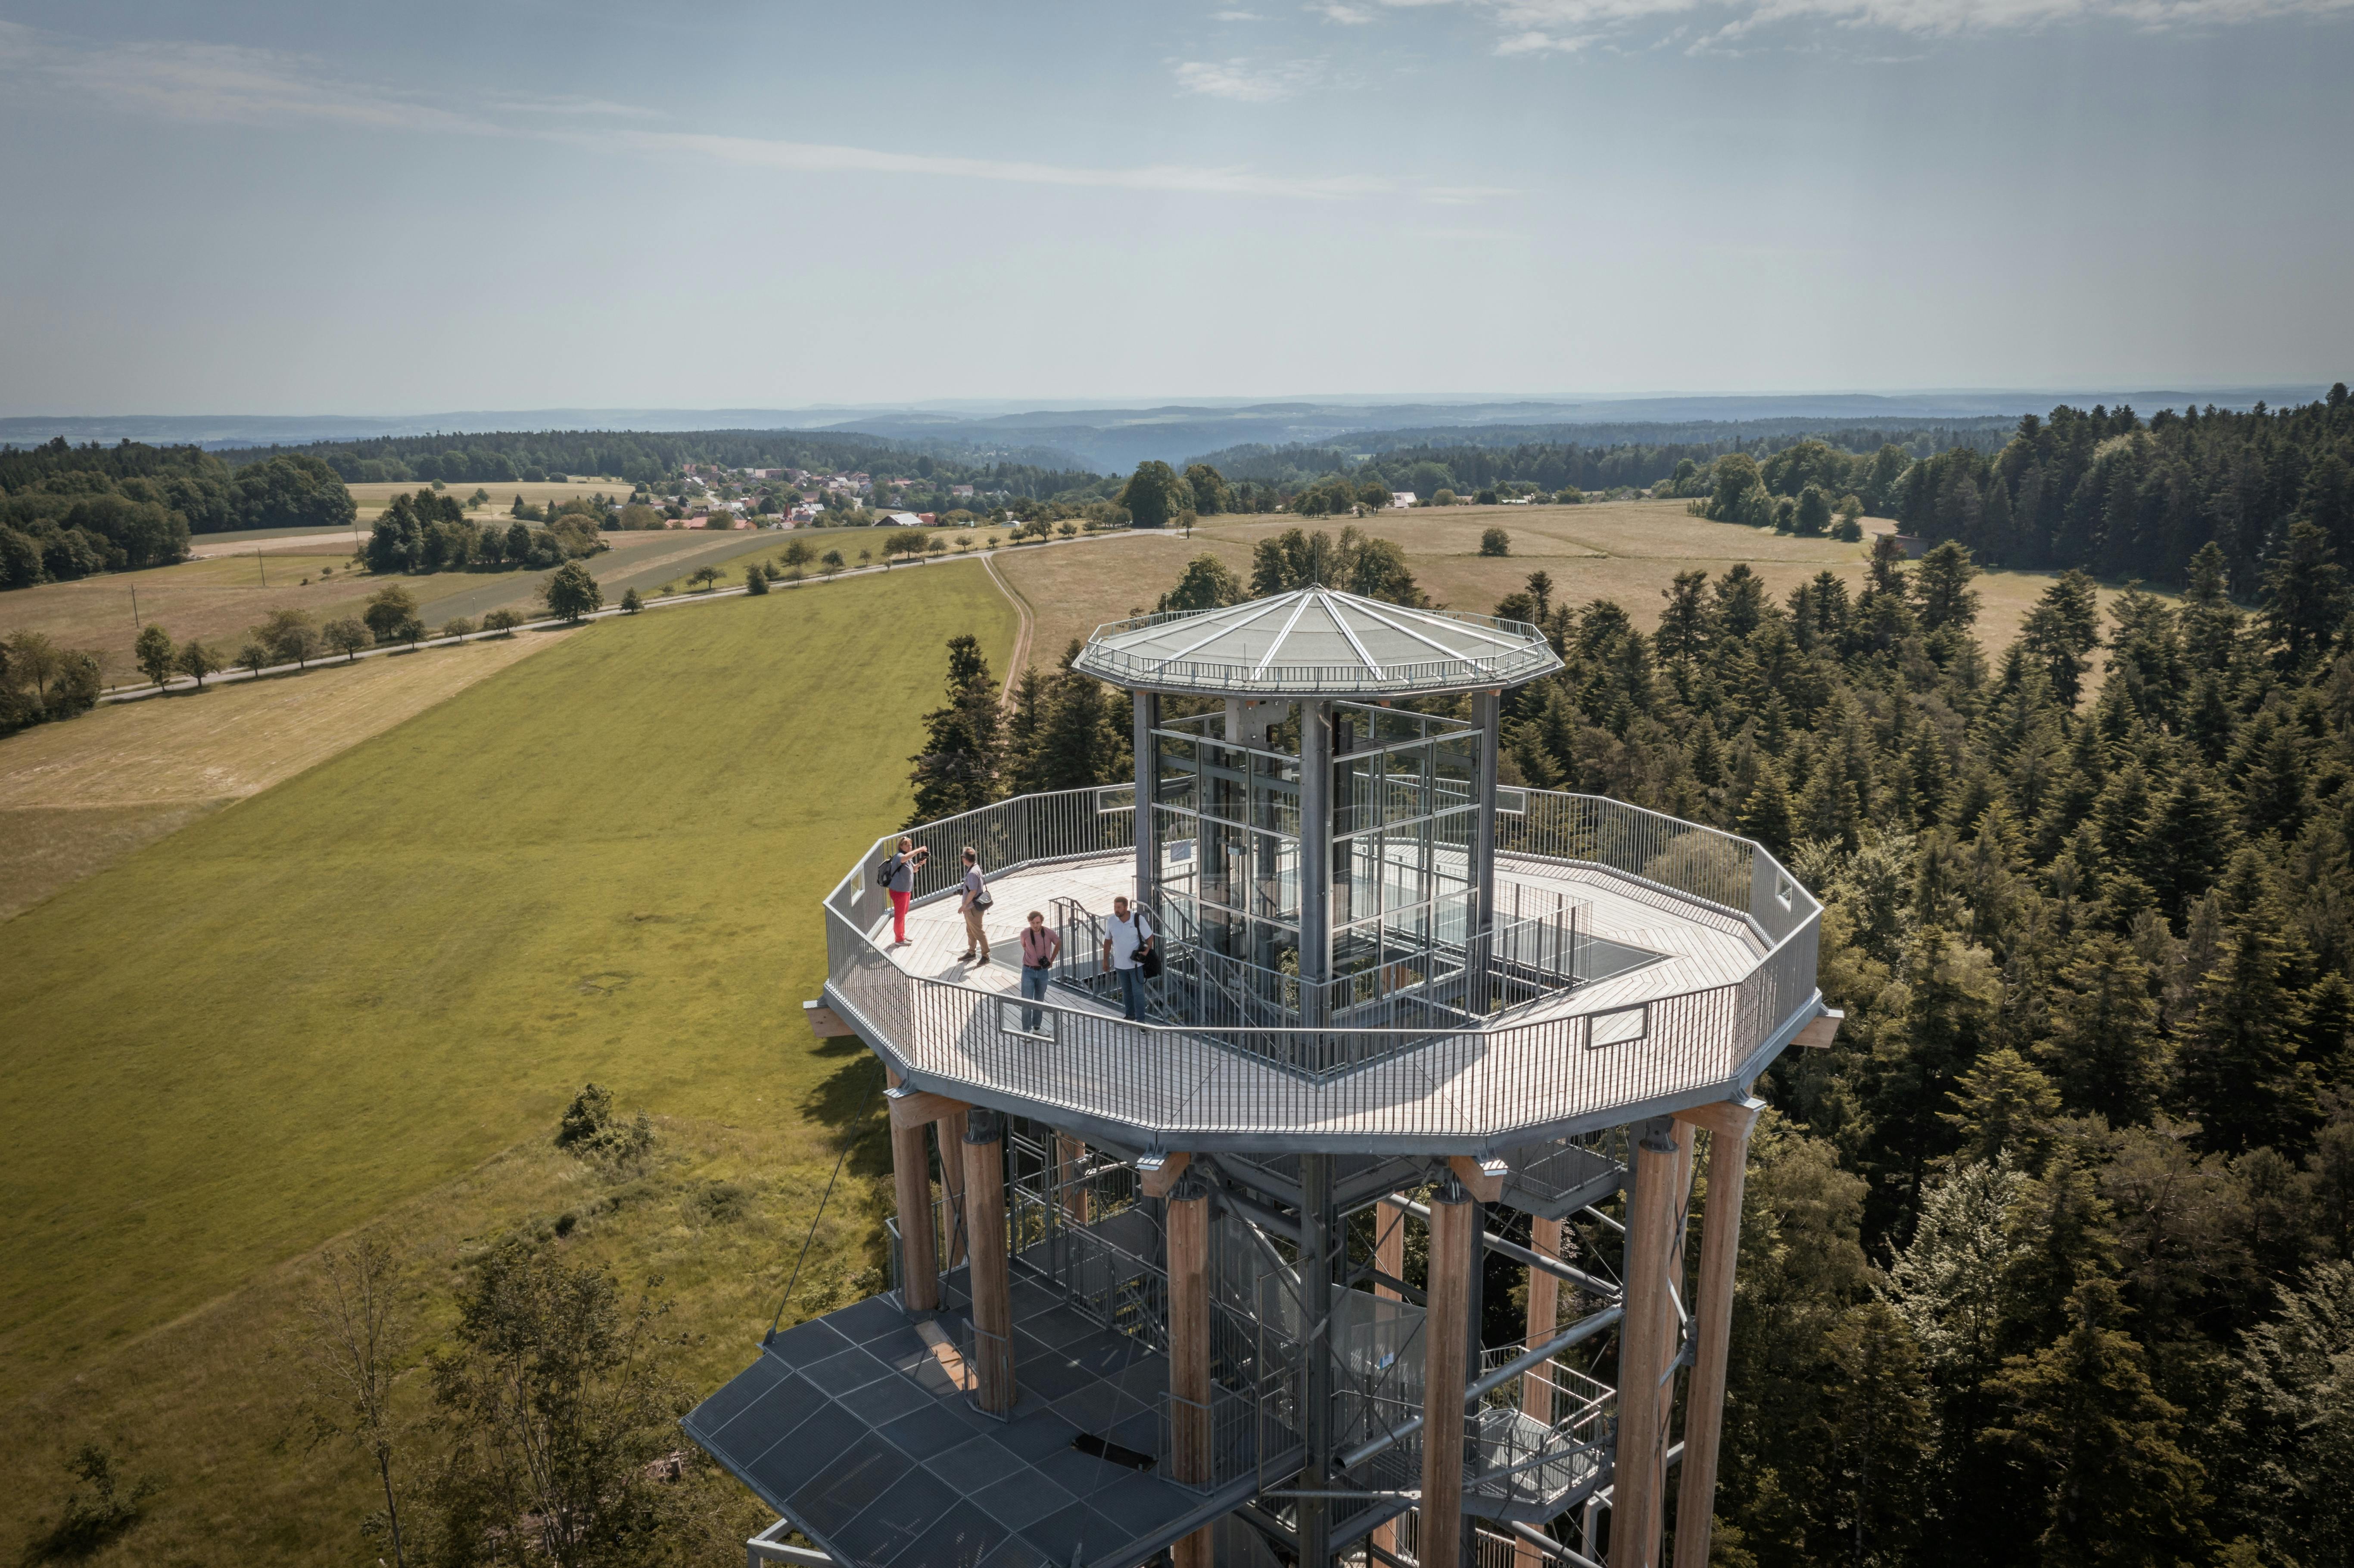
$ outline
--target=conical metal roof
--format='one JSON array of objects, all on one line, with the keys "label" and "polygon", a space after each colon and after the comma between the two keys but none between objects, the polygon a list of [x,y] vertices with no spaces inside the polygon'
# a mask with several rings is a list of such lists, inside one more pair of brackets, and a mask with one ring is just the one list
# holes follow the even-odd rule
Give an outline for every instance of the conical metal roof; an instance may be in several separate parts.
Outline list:
[{"label": "conical metal roof", "polygon": [[1526,623],[1451,612],[1405,608],[1317,586],[1215,610],[1158,613],[1098,628],[1073,667],[1124,688],[1179,693],[1262,695],[1434,694],[1519,684],[1561,669],[1563,663],[1538,629]]}]

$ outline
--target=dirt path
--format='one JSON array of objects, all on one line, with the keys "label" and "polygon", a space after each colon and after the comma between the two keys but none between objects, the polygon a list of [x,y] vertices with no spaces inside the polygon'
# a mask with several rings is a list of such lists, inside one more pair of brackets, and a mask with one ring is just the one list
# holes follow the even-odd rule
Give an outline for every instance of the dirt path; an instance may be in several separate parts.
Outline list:
[{"label": "dirt path", "polygon": [[999,571],[994,560],[984,555],[983,564],[992,580],[1016,609],[1020,619],[1020,627],[1013,652],[1009,659],[1001,696],[1001,701],[1010,701],[1019,674],[1026,666],[1035,622],[1034,611],[1027,599],[1015,589]]}]

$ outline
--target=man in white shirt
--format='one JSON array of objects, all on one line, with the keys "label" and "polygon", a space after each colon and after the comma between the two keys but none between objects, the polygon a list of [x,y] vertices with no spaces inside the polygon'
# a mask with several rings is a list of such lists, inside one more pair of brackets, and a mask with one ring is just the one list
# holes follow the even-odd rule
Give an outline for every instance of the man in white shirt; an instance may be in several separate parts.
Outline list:
[{"label": "man in white shirt", "polygon": [[1139,908],[1131,916],[1129,900],[1123,896],[1114,899],[1113,914],[1106,925],[1104,960],[1119,977],[1126,1019],[1140,1022],[1143,1018],[1143,977],[1138,966],[1139,954],[1150,947],[1153,935],[1148,916]]}]

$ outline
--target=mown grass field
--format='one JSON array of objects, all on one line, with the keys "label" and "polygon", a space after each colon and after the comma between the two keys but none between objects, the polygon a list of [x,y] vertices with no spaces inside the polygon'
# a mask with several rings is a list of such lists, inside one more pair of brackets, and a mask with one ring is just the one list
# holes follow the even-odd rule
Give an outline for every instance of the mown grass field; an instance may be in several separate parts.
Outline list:
[{"label": "mown grass field", "polygon": [[871,838],[905,814],[907,758],[921,711],[937,702],[945,638],[970,630],[1002,662],[1013,638],[1014,612],[977,567],[602,622],[318,767],[145,849],[8,924],[9,961],[0,978],[0,1038],[9,1042],[9,1094],[0,1101],[0,1403],[21,1433],[27,1411],[125,1372],[143,1336],[239,1290],[334,1234],[443,1191],[502,1150],[541,1144],[571,1091],[588,1077],[682,1123],[758,1128],[775,1159],[821,1171],[831,1152],[815,1115],[844,1065],[814,1052],[798,1007],[822,980],[819,898]]},{"label": "mown grass field", "polygon": [[[1801,539],[1691,516],[1681,502],[1606,503],[1570,507],[1473,507],[1384,513],[1354,524],[1403,546],[1419,584],[1438,604],[1484,614],[1541,568],[1553,579],[1555,601],[1574,605],[1613,599],[1646,630],[1655,626],[1667,586],[1677,572],[1698,567],[1717,575],[1736,562],[1747,562],[1776,598],[1826,568],[1837,571],[1854,591],[1864,581],[1866,546],[1822,538]],[[1039,622],[1029,662],[1044,669],[1058,662],[1072,637],[1084,638],[1099,624],[1150,609],[1193,556],[1214,553],[1247,582],[1252,547],[1261,539],[1296,526],[1337,535],[1351,519],[1277,516],[1209,518],[1187,539],[1112,545],[1100,552],[1009,551],[997,556],[999,568],[1035,607]],[[1988,572],[1975,584],[1982,599],[1978,636],[1991,654],[2013,641],[2021,620],[2052,581],[2051,573]],[[1480,535],[1490,526],[1503,527],[1512,539],[1509,557],[1479,556]],[[1872,518],[1867,533],[1893,531],[1894,523]]]},{"label": "mown grass field", "polygon": [[0,920],[5,920],[214,809],[254,794],[446,699],[454,694],[570,634],[550,630],[346,663],[340,660],[254,683],[219,683],[148,701],[104,705],[69,723],[39,726],[0,740]]}]

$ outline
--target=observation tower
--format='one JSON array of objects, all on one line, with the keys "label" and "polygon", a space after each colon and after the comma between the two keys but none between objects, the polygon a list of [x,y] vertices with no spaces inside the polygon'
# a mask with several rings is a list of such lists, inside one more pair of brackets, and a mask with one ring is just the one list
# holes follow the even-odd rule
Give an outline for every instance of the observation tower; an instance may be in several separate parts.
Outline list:
[{"label": "observation tower", "polygon": [[[692,1436],[781,1515],[750,1554],[813,1560],[779,1543],[795,1529],[834,1562],[867,1568],[1279,1568],[1654,1567],[1675,1486],[1674,1568],[1705,1564],[1753,1082],[1791,1043],[1825,1044],[1837,1025],[1815,986],[1819,906],[1761,846],[1611,800],[1498,785],[1500,697],[1563,663],[1534,626],[1396,606],[1317,587],[1236,607],[1147,617],[1099,629],[1075,667],[1133,694],[1134,784],[1017,798],[914,830],[932,849],[901,946],[872,871],[896,836],[879,842],[826,897],[829,980],[808,1012],[820,1035],[855,1034],[886,1069],[896,1197],[890,1291],[780,1332],[685,1421]],[[1146,909],[1162,957],[1140,1022],[1125,1020],[1102,938],[1115,895]],[[959,849],[972,845],[990,877],[994,962],[962,963]],[[1047,1001],[1020,997],[1016,931],[1034,908],[1063,938]],[[1695,1156],[1705,1148],[1706,1206],[1693,1211]],[[1524,1283],[1525,1313],[1490,1298]]]}]

